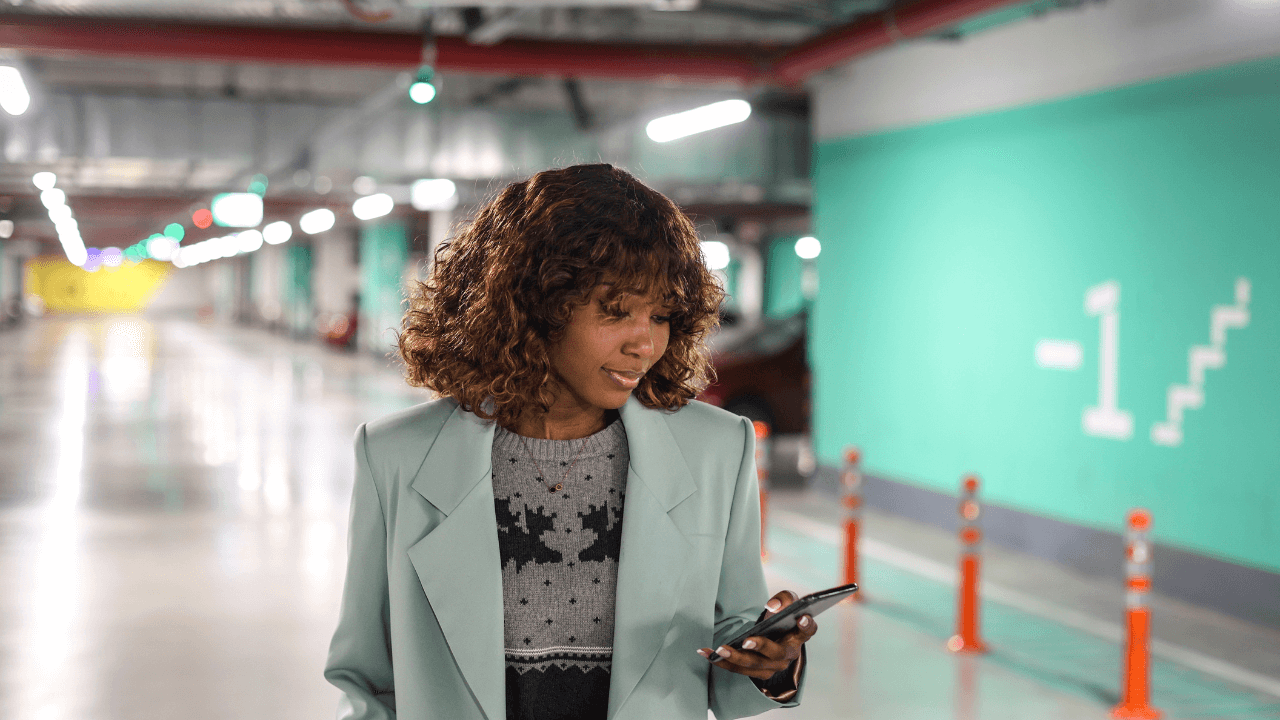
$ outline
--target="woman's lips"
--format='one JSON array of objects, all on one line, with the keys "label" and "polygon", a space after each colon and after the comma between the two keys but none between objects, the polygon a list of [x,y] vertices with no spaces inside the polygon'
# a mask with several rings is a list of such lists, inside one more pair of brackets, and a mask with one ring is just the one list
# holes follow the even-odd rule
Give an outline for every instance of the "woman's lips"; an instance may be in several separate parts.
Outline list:
[{"label": "woman's lips", "polygon": [[629,390],[636,388],[644,374],[643,372],[633,372],[619,371],[606,368],[602,368],[609,377],[618,385]]}]

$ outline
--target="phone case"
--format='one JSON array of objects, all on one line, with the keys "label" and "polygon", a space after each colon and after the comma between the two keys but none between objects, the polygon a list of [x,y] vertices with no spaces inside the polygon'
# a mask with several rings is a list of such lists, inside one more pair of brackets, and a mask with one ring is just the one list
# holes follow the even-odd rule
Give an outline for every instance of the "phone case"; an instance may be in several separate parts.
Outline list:
[{"label": "phone case", "polygon": [[741,642],[751,636],[761,636],[776,641],[794,628],[799,617],[805,614],[816,616],[843,600],[858,589],[855,583],[831,588],[806,595],[777,613],[767,617],[723,644],[741,650]]}]

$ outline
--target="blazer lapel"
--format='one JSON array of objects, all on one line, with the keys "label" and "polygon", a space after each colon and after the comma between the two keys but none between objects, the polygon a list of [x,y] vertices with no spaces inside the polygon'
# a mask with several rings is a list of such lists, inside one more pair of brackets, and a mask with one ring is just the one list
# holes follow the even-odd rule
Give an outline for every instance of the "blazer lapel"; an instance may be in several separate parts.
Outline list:
[{"label": "blazer lapel", "polygon": [[409,548],[408,554],[458,667],[486,716],[492,720],[505,719],[504,618],[501,566],[491,478],[491,457],[494,426],[459,408],[446,420],[411,486],[446,517],[424,537]]},{"label": "blazer lapel", "polygon": [[667,513],[696,491],[696,485],[661,411],[644,408],[633,396],[621,410],[621,417],[627,434],[630,462],[623,513],[622,541],[617,584],[613,657],[607,718],[614,718],[660,651],[678,603],[677,597],[693,546]]}]

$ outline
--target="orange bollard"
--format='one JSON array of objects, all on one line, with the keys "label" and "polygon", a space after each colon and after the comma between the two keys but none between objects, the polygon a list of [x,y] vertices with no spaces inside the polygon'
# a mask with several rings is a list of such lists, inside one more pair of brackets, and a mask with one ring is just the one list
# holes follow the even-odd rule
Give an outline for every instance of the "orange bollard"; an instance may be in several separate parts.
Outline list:
[{"label": "orange bollard", "polygon": [[[841,476],[843,492],[842,504],[845,509],[844,529],[845,539],[844,551],[843,584],[858,583],[858,553],[857,549],[862,508],[862,475],[860,469],[861,454],[857,448],[848,448],[845,453],[845,466]],[[864,594],[859,592],[850,595],[849,600],[860,601],[864,599]]]},{"label": "orange bollard", "polygon": [[768,555],[766,547],[766,525],[768,502],[769,470],[769,456],[768,448],[771,432],[768,423],[761,421],[754,421],[753,424],[756,440],[755,458],[756,462],[760,501],[761,541],[761,559],[767,559]]},{"label": "orange bollard", "polygon": [[984,653],[988,648],[979,636],[979,600],[981,532],[978,525],[980,507],[976,499],[979,481],[975,475],[968,475],[962,483],[962,494],[958,509],[962,525],[959,535],[961,544],[960,563],[960,583],[957,633],[948,640],[946,646],[950,651],[958,653]]},{"label": "orange bollard", "polygon": [[1145,598],[1151,587],[1151,551],[1147,536],[1152,523],[1151,513],[1144,509],[1134,509],[1129,514],[1126,536],[1127,612],[1127,640],[1124,675],[1121,679],[1121,702],[1110,712],[1113,718],[1128,720],[1154,720],[1162,716],[1162,712],[1149,705],[1149,658],[1150,612]]}]

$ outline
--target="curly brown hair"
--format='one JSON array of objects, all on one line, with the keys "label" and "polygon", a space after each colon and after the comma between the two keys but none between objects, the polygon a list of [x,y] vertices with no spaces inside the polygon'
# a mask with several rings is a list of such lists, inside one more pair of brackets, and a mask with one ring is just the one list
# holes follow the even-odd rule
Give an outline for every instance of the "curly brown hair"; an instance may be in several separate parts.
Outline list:
[{"label": "curly brown hair", "polygon": [[675,204],[625,171],[606,164],[586,164],[541,172],[526,180],[508,185],[450,240],[437,248],[429,278],[413,287],[397,343],[408,383],[454,399],[465,409],[509,427],[529,410],[548,411],[554,399],[555,377],[548,352],[561,337],[574,309],[586,303],[594,287],[611,282],[606,302],[628,292],[661,300],[672,307],[668,348],[635,388],[635,395],[646,407],[674,410],[684,406],[715,379],[705,340],[716,326],[724,289],[705,265],[695,227]]}]

